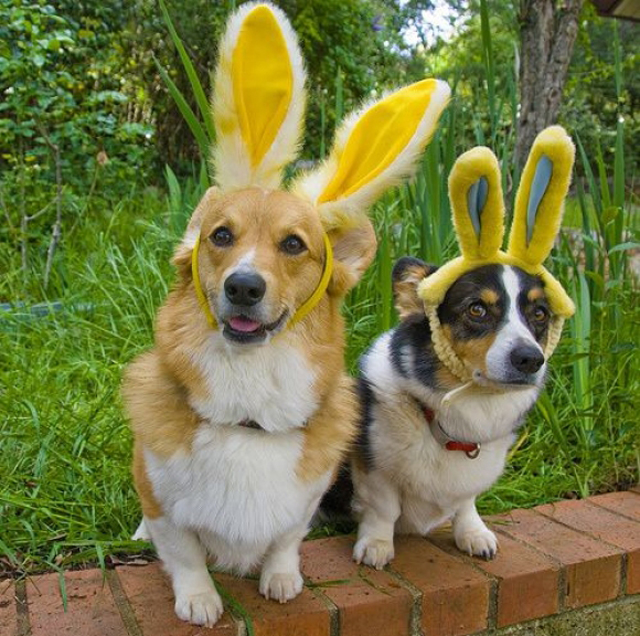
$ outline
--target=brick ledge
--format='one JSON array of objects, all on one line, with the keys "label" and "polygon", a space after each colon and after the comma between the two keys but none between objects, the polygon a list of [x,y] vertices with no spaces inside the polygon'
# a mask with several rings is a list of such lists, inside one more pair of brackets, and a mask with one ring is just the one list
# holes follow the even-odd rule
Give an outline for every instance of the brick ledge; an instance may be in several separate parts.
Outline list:
[{"label": "brick ledge", "polygon": [[0,634],[8,636],[55,636],[69,634],[80,636],[241,636],[253,634],[257,636],[384,636],[424,634],[428,636],[460,636],[468,634],[574,634],[578,624],[585,634],[599,634],[597,624],[607,625],[607,635],[640,633],[640,488],[607,494],[580,501],[564,501],[492,517],[488,521],[501,540],[499,555],[490,563],[458,553],[449,531],[438,531],[427,539],[406,536],[397,541],[396,559],[381,573],[351,562],[352,537],[337,537],[304,542],[302,549],[302,568],[307,584],[299,597],[285,606],[265,600],[257,594],[257,581],[218,574],[214,578],[223,595],[227,611],[214,629],[208,630],[183,623],[174,616],[171,589],[158,564],[119,567],[107,572],[106,580],[97,569],[65,573],[68,609],[64,611],[57,574],[43,574],[20,582],[0,581]]}]

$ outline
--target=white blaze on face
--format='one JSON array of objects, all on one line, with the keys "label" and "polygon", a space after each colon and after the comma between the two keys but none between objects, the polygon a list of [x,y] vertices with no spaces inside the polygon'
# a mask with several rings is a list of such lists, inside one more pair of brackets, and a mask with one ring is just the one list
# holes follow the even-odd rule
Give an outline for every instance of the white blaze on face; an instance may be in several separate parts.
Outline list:
[{"label": "white blaze on face", "polygon": [[244,254],[241,257],[236,263],[225,272],[223,278],[226,279],[231,275],[237,273],[255,273],[254,262],[256,252],[255,248],[251,248]]},{"label": "white blaze on face", "polygon": [[497,382],[538,384],[544,377],[546,362],[534,373],[529,374],[524,373],[513,366],[512,361],[512,352],[519,347],[531,347],[543,356],[543,351],[526,322],[525,318],[520,310],[518,300],[519,296],[523,290],[522,281],[511,266],[505,266],[502,275],[505,298],[506,314],[498,331],[496,337],[487,354],[486,363],[488,378]]}]

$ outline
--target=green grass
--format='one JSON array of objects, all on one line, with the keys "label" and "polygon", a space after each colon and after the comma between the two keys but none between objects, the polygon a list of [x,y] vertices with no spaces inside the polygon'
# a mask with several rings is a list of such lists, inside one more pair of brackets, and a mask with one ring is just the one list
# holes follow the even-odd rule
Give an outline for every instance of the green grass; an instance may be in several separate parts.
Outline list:
[{"label": "green grass", "polygon": [[[196,175],[168,198],[136,192],[118,202],[109,214],[85,216],[69,234],[58,257],[49,298],[62,301],[62,308],[36,318],[23,308],[0,314],[0,475],[0,554],[4,554],[4,568],[22,571],[67,567],[85,561],[102,562],[111,555],[138,552],[141,544],[128,541],[140,516],[129,473],[131,437],[121,411],[119,387],[123,366],[151,343],[153,318],[174,276],[169,261],[179,226],[185,222],[183,198],[194,199],[201,176]],[[527,421],[503,478],[479,501],[482,512],[492,512],[615,488],[638,479],[639,383],[637,337],[640,309],[635,299],[636,290],[624,274],[600,287],[564,244],[551,263],[578,301],[578,316],[567,327],[560,347],[552,360],[547,392]],[[352,372],[362,351],[397,319],[391,305],[390,268],[398,256],[412,254],[439,261],[456,253],[450,225],[438,240],[429,242],[421,228],[433,202],[426,194],[428,182],[444,184],[445,172],[429,163],[414,184],[386,196],[373,215],[380,242],[377,258],[344,307],[349,324],[347,363]],[[4,279],[1,299],[14,298],[33,304],[45,299],[37,283],[44,255],[35,249],[31,273],[26,282],[19,273],[19,254],[2,252],[2,264],[11,274]],[[607,253],[598,242],[591,256],[596,273]],[[583,200],[590,218],[598,218],[591,200]]]},{"label": "green grass", "polygon": [[[3,551],[13,565],[27,571],[55,565],[62,567],[87,558],[98,560],[99,555],[141,549],[128,540],[139,516],[129,473],[131,438],[120,408],[119,387],[122,368],[134,355],[151,344],[154,311],[165,295],[172,273],[168,262],[172,245],[167,232],[159,231],[166,206],[163,200],[146,197],[134,197],[117,205],[103,227],[88,219],[64,245],[64,269],[59,264],[56,281],[64,309],[36,318],[23,309],[0,313],[0,463],[0,555]],[[14,285],[3,290],[3,297],[29,299],[15,284],[20,277],[10,277]],[[35,262],[33,278],[42,263]]]}]

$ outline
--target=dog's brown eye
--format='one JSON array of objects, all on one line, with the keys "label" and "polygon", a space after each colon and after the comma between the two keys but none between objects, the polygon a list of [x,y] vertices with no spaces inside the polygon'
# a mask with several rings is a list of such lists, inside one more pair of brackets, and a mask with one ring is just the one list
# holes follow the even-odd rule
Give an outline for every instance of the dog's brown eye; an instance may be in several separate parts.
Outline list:
[{"label": "dog's brown eye", "polygon": [[287,254],[291,255],[295,255],[299,254],[305,250],[306,246],[303,240],[299,237],[295,235],[288,235],[280,244],[281,249]]},{"label": "dog's brown eye", "polygon": [[548,310],[542,306],[538,306],[534,308],[533,315],[535,321],[540,322],[544,322],[548,319],[549,315]]},{"label": "dog's brown eye", "polygon": [[483,303],[475,302],[470,305],[468,309],[468,314],[473,318],[477,319],[484,318],[487,314],[487,310]]},{"label": "dog's brown eye", "polygon": [[223,226],[218,228],[211,234],[210,239],[215,246],[222,247],[227,247],[232,245],[234,240],[233,233],[226,227]]}]

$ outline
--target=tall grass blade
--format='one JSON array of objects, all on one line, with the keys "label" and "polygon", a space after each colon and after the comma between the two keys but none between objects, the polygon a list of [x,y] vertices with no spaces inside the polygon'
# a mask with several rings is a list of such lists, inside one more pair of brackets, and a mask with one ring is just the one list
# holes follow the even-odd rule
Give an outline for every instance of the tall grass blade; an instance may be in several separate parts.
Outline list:
[{"label": "tall grass blade", "polygon": [[[209,145],[214,143],[216,136],[214,124],[211,115],[211,111],[208,99],[205,95],[202,85],[197,76],[195,69],[175,28],[172,20],[165,4],[164,0],[159,0],[160,8],[174,44],[177,50],[193,91],[194,96],[202,118],[204,122]],[[207,153],[202,157],[207,158]]]},{"label": "tall grass blade", "polygon": [[495,99],[495,80],[494,57],[492,49],[491,33],[487,0],[481,0],[480,5],[481,23],[482,49],[483,61],[485,68],[487,80],[487,89],[492,146],[495,146],[498,117],[496,110]]},{"label": "tall grass blade", "polygon": [[344,114],[344,93],[342,73],[341,69],[338,68],[335,81],[335,115],[336,129],[342,121]]},{"label": "tall grass blade", "polygon": [[572,363],[577,413],[576,423],[578,436],[585,451],[591,446],[593,425],[593,408],[591,386],[590,350],[591,320],[591,304],[589,294],[589,287],[583,272],[578,269],[578,274],[574,282],[574,294],[578,301],[577,311],[572,321],[573,349]]},{"label": "tall grass blade", "polygon": [[167,86],[169,91],[196,140],[200,149],[201,155],[205,160],[209,155],[209,140],[205,131],[192,109],[175,84],[168,74],[155,57],[154,62],[162,79]]},{"label": "tall grass blade", "polygon": [[381,294],[381,302],[379,316],[379,326],[380,332],[388,331],[391,327],[391,320],[393,301],[391,282],[391,274],[393,263],[393,259],[391,255],[389,231],[383,231],[381,235],[378,263],[379,263],[379,287]]}]

